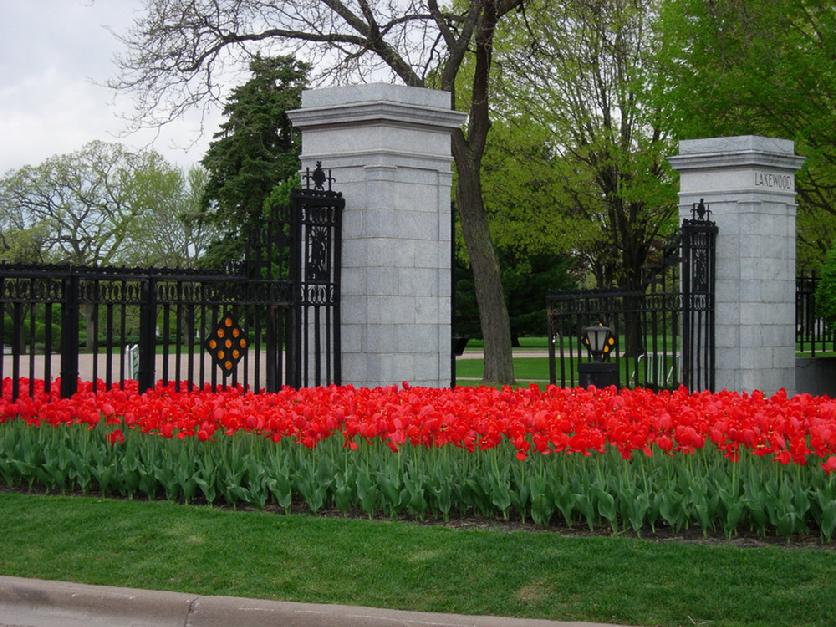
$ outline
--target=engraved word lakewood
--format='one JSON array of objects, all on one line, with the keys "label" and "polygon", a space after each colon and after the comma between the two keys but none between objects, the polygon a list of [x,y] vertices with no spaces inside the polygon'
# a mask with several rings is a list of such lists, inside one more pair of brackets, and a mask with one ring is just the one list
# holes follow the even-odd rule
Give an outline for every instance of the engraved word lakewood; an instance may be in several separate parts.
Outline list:
[{"label": "engraved word lakewood", "polygon": [[793,189],[793,179],[792,175],[786,174],[786,175],[761,172],[756,171],[754,174],[754,185],[790,191]]}]

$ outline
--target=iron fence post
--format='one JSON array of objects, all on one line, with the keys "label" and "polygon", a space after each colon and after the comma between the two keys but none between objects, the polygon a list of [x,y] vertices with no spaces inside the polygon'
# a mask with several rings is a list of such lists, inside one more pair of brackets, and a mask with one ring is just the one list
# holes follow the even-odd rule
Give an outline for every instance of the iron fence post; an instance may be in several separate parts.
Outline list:
[{"label": "iron fence post", "polygon": [[24,323],[23,314],[23,303],[18,301],[13,303],[12,312],[13,327],[12,346],[13,361],[12,366],[12,397],[15,401],[19,396],[20,374],[20,359],[23,352],[23,327]]},{"label": "iron fence post", "polygon": [[78,375],[79,341],[79,277],[76,273],[71,271],[62,281],[61,340],[61,397],[66,398],[71,396],[76,392]]},{"label": "iron fence post", "polygon": [[334,257],[333,273],[334,292],[333,297],[333,317],[334,321],[333,334],[333,357],[334,361],[333,374],[333,382],[338,386],[342,385],[342,362],[341,339],[341,287],[342,265],[342,218],[343,206],[336,202],[334,207],[333,236]]},{"label": "iron fence post", "polygon": [[156,280],[151,276],[146,276],[142,282],[141,287],[139,356],[138,382],[140,394],[153,387],[155,382],[156,322]]},{"label": "iron fence post", "polygon": [[302,309],[305,305],[304,291],[305,287],[302,282],[302,265],[306,254],[305,243],[302,239],[302,213],[305,209],[303,200],[300,196],[299,190],[295,190],[291,193],[290,248],[289,274],[291,283],[291,304],[288,323],[290,330],[286,350],[287,360],[286,375],[288,385],[297,388],[303,386],[302,371],[302,340],[303,336],[302,321]]},{"label": "iron fence post", "polygon": [[455,307],[456,303],[455,296],[456,285],[455,260],[455,204],[451,201],[450,210],[451,217],[450,222],[450,262],[451,266],[450,275],[450,323],[451,369],[451,380],[450,385],[451,389],[455,388],[457,384],[456,379],[456,361],[455,330],[454,326],[455,322]]},{"label": "iron fence post", "polygon": [[810,291],[808,307],[808,327],[811,331],[811,340],[810,344],[811,348],[811,357],[815,358],[816,356],[817,333],[816,306],[816,294],[817,278],[816,271],[812,270],[810,277]]},{"label": "iron fence post", "polygon": [[691,290],[691,245],[690,232],[683,223],[681,228],[682,236],[682,261],[681,280],[682,302],[682,353],[680,357],[680,361],[682,376],[682,383],[689,389],[693,388],[692,375],[693,348],[691,334],[692,311]]},{"label": "iron fence post", "polygon": [[715,370],[716,366],[715,361],[716,340],[715,333],[715,292],[716,270],[716,241],[719,230],[716,224],[711,223],[708,227],[709,247],[709,256],[707,304],[708,306],[707,316],[708,320],[709,342],[708,350],[707,387],[708,391],[715,392]]},{"label": "iron fence post", "polygon": [[548,355],[549,383],[552,385],[557,385],[556,366],[556,353],[555,349],[556,335],[556,331],[551,309],[547,303],[547,333]]}]

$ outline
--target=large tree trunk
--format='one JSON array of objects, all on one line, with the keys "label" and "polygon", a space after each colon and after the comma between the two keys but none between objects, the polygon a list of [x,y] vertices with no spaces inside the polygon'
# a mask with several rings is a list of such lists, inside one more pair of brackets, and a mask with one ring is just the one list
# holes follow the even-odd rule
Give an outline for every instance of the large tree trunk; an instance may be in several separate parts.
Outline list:
[{"label": "large tree trunk", "polygon": [[479,172],[479,161],[471,156],[461,132],[454,132],[453,149],[458,172],[457,203],[460,212],[463,233],[471,264],[484,344],[484,383],[512,384],[514,380],[510,330],[510,320],[501,283],[499,264],[491,241],[487,218],[484,207]]},{"label": "large tree trunk", "polygon": [[[452,134],[452,149],[458,173],[457,198],[464,238],[470,259],[484,345],[484,383],[514,384],[509,315],[502,288],[499,264],[491,239],[481,188],[481,162],[490,125],[489,98],[489,87],[492,47],[494,31],[498,18],[516,6],[515,2],[506,3],[484,2],[474,31],[475,61],[466,137],[462,129],[455,129]],[[442,82],[445,88],[451,90],[451,103],[455,109],[454,82],[465,48],[460,48],[458,60],[446,67]]]},{"label": "large tree trunk", "polygon": [[[629,298],[628,311],[625,316],[625,345],[623,349],[627,356],[637,358],[645,352],[645,342],[641,311],[643,307],[643,297]],[[632,292],[643,294],[645,287],[642,281],[642,271],[643,263],[637,253],[632,250],[627,250],[623,257],[623,262],[626,273],[624,287]]]}]

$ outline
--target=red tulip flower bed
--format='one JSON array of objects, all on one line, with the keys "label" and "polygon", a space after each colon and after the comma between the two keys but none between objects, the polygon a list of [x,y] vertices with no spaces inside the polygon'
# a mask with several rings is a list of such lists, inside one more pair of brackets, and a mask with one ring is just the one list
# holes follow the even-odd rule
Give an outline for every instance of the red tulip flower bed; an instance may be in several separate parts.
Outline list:
[{"label": "red tulip flower bed", "polygon": [[654,392],[647,390],[520,389],[460,388],[454,390],[419,388],[313,388],[254,395],[237,389],[181,391],[162,386],[139,396],[135,383],[95,394],[86,382],[70,400],[44,393],[42,382],[35,380],[32,398],[25,380],[18,400],[12,402],[10,381],[5,380],[0,405],[0,481],[8,486],[83,491],[262,506],[272,503],[288,511],[295,503],[315,512],[327,507],[376,515],[447,518],[451,515],[514,516],[543,525],[557,522],[636,530],[697,526],[708,532],[819,533],[828,541],[836,528],[836,400],[822,397],[727,393]]}]

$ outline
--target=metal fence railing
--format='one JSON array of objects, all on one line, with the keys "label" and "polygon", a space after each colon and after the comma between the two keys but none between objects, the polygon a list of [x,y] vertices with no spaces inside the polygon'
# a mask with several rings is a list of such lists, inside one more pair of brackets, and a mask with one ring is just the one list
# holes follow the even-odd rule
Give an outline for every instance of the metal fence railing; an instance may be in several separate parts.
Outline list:
[{"label": "metal fence railing", "polygon": [[820,280],[815,271],[803,271],[796,277],[795,338],[797,352],[813,357],[825,353],[836,352],[836,325],[830,324],[821,316],[816,307],[816,293]]},{"label": "metal fence railing", "polygon": [[580,341],[585,326],[600,324],[610,328],[616,342],[613,352],[606,357],[616,364],[619,386],[675,389],[682,384],[692,390],[713,390],[715,346],[714,317],[715,245],[718,229],[703,201],[693,206],[691,219],[683,220],[677,237],[671,239],[660,266],[648,268],[644,290],[597,290],[548,293],[546,301],[549,339],[549,378],[551,383],[562,387],[578,385],[580,364],[591,359]]},{"label": "metal fence railing", "polygon": [[239,259],[231,259],[224,271],[58,265],[0,264],[0,383],[10,386],[13,399],[21,394],[21,379],[41,380],[48,393],[59,380],[61,397],[75,393],[78,380],[91,381],[94,391],[136,379],[141,393],[159,381],[179,387],[240,385],[253,392],[278,390],[281,386],[306,387],[341,383],[340,298],[342,194],[331,189],[332,178],[318,163],[314,171],[306,170],[304,187],[292,191],[290,205],[277,207],[248,232]]},{"label": "metal fence railing", "polygon": [[[20,394],[20,378],[42,379],[47,393],[60,377],[61,396],[74,394],[79,379],[92,382],[93,388],[123,387],[126,380],[137,379],[141,391],[153,386],[157,380],[180,387],[242,385],[255,391],[279,388],[282,384],[299,385],[298,354],[301,338],[294,321],[292,282],[256,279],[234,274],[176,270],[66,266],[0,265],[0,381],[10,376],[14,399]],[[208,336],[229,318],[230,322],[229,345],[220,361],[205,347]],[[233,322],[239,333],[232,338]]]}]

